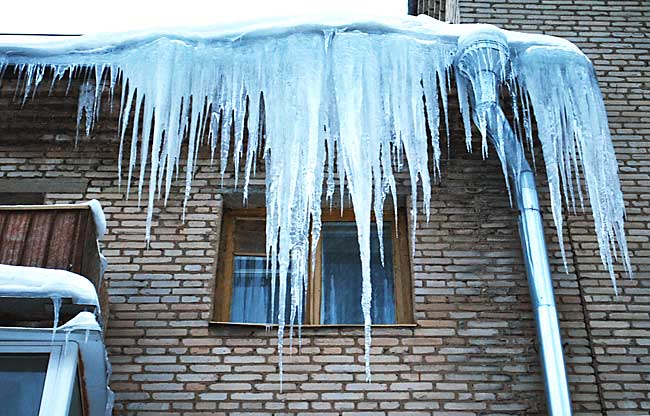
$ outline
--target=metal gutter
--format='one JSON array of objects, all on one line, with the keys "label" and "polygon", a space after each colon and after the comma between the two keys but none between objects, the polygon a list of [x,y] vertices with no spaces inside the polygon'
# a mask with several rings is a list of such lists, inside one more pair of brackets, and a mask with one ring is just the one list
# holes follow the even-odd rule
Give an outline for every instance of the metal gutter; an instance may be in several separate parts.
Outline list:
[{"label": "metal gutter", "polygon": [[459,38],[459,52],[456,60],[457,76],[462,76],[466,86],[471,87],[472,113],[475,124],[484,130],[496,149],[499,157],[508,167],[508,176],[512,178],[516,202],[519,212],[519,227],[531,298],[536,320],[541,362],[546,390],[548,414],[554,416],[570,416],[572,412],[558,320],[554,297],[543,227],[534,175],[526,159],[522,144],[516,137],[499,104],[499,86],[504,80],[510,64],[508,41],[497,28],[486,27]]}]

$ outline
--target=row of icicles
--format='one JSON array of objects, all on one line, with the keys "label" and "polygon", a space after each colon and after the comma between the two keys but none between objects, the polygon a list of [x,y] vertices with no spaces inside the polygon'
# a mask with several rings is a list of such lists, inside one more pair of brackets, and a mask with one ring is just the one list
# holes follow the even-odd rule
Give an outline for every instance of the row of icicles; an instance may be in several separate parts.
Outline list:
[{"label": "row of icicles", "polygon": [[[407,168],[411,190],[412,242],[415,231],[417,206],[429,219],[432,177],[440,174],[440,118],[448,125],[448,99],[455,47],[415,40],[396,33],[377,35],[349,32],[342,35],[326,30],[321,33],[304,33],[228,46],[189,45],[164,38],[102,58],[101,62],[74,63],[79,57],[72,54],[68,63],[18,63],[11,68],[17,75],[16,91],[24,103],[48,75],[53,85],[67,76],[69,88],[75,76],[84,78],[78,98],[77,132],[88,135],[99,115],[104,88],[109,88],[111,108],[115,89],[121,88],[120,98],[118,176],[123,177],[122,155],[128,154],[127,193],[136,174],[139,200],[147,194],[146,238],[149,242],[155,196],[168,198],[174,178],[182,174],[181,155],[185,148],[185,200],[189,199],[200,146],[208,144],[223,176],[230,157],[234,163],[235,183],[242,173],[244,200],[259,156],[265,160],[266,202],[266,235],[273,293],[278,288],[280,300],[291,295],[290,326],[302,320],[302,294],[306,290],[309,253],[320,238],[322,201],[333,199],[338,181],[340,199],[348,192],[354,210],[361,254],[366,376],[370,381],[370,225],[374,214],[381,246],[384,205],[387,199],[397,200],[396,170]],[[591,66],[544,58],[543,52],[521,58],[510,67],[508,84],[512,97],[518,137],[532,149],[534,117],[545,160],[554,217],[560,239],[562,235],[562,206],[575,208],[574,182],[582,204],[581,182],[584,178],[594,216],[602,259],[614,281],[613,258],[618,244],[626,270],[630,269],[623,227],[624,207],[603,102]],[[471,149],[470,102],[468,88],[456,77],[460,107],[465,125],[467,147]],[[278,302],[278,349],[282,358],[285,323],[284,301]],[[487,144],[483,130],[483,152],[487,157]],[[11,66],[0,64],[2,74]]]}]

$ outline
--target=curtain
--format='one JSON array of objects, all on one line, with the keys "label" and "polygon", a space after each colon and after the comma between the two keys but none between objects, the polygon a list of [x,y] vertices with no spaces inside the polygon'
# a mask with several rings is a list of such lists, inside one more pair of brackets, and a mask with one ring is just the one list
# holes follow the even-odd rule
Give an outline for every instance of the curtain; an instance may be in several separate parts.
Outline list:
[{"label": "curtain", "polygon": [[[363,317],[361,303],[362,282],[360,254],[358,244],[356,224],[352,222],[325,222],[323,226],[321,235],[322,241],[322,281],[321,324],[363,324]],[[386,324],[395,323],[395,307],[392,247],[392,231],[391,223],[387,222],[384,226],[383,242],[384,246],[384,265],[381,264],[378,236],[375,224],[371,231],[371,276],[372,288],[371,315],[373,323]]]},{"label": "curtain", "polygon": [[[231,302],[231,321],[242,323],[259,323],[264,324],[277,323],[278,310],[279,284],[276,278],[275,306],[273,316],[271,316],[271,273],[269,267],[267,271],[267,260],[265,256],[234,256],[233,269],[233,288]],[[285,322],[289,324],[290,314],[290,298],[288,294],[285,305]],[[287,285],[287,294],[291,290]]]}]

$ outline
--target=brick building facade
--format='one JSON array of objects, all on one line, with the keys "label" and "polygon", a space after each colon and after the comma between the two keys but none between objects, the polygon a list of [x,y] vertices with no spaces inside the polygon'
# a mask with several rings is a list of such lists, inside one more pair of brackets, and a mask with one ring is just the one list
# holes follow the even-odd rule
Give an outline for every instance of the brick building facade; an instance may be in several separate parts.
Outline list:
[{"label": "brick building facade", "polygon": [[[177,182],[167,205],[156,204],[150,249],[144,243],[145,215],[133,190],[128,200],[117,179],[117,114],[104,111],[93,137],[74,145],[76,103],[60,84],[50,97],[42,92],[22,109],[12,99],[16,79],[7,76],[0,97],[0,184],[20,197],[42,192],[47,203],[71,202],[96,198],[103,203],[109,224],[102,250],[110,265],[106,275],[110,299],[110,317],[105,339],[113,366],[112,387],[116,394],[115,415],[309,414],[430,415],[545,414],[545,402],[535,338],[535,329],[518,234],[516,211],[510,206],[497,158],[482,160],[480,153],[466,154],[458,111],[452,108],[452,144],[441,168],[442,180],[433,186],[432,214],[429,223],[419,218],[412,267],[416,326],[377,327],[373,332],[372,383],[364,382],[362,327],[304,328],[301,349],[285,357],[284,387],[281,393],[277,364],[276,333],[263,328],[211,324],[223,209],[236,207],[240,196],[231,192],[233,177],[228,172],[222,188],[219,170],[210,164],[209,150],[201,157],[186,215],[182,222],[182,182]],[[462,21],[492,23],[504,28],[566,37],[577,44],[594,62],[605,98],[627,206],[627,232],[636,279],[619,281],[620,296],[615,298],[607,272],[600,263],[592,220],[585,215],[566,216],[565,239],[569,273],[565,273],[553,227],[543,173],[538,165],[538,184],[541,196],[572,399],[576,415],[647,415],[650,411],[650,121],[644,112],[649,110],[650,9],[640,1],[514,0],[485,2],[461,2]],[[401,195],[408,191],[408,175],[399,176]],[[263,175],[256,176],[253,192],[263,192]]]}]

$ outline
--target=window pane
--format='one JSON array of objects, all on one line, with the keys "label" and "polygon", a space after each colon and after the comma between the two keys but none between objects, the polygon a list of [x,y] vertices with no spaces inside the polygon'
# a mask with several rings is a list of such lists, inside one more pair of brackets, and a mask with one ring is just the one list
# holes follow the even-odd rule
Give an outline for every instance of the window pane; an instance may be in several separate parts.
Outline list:
[{"label": "window pane", "polygon": [[41,193],[12,193],[0,192],[0,205],[39,205],[44,204],[45,198],[45,194]]},{"label": "window pane", "polygon": [[[321,324],[363,324],[363,316],[361,306],[362,280],[360,254],[358,243],[356,224],[351,222],[342,222],[338,223],[326,222],[323,226],[321,235],[322,241],[322,287]],[[371,314],[373,323],[389,324],[395,322],[395,308],[392,245],[392,231],[391,223],[387,222],[383,225],[384,267],[381,263],[376,225],[372,224],[371,235],[371,273],[372,291]]]},{"label": "window pane", "polygon": [[75,379],[74,386],[70,404],[70,407],[68,412],[68,416],[83,416],[82,404],[82,400],[80,392],[79,377],[78,373]]},{"label": "window pane", "polygon": [[48,354],[36,354],[32,355],[22,354],[0,354],[0,414],[5,415],[38,416],[42,396],[49,357]]},{"label": "window pane", "polygon": [[[277,323],[279,290],[279,279],[276,279],[276,286],[274,316],[271,318],[271,271],[266,269],[267,263],[266,256],[234,256],[233,269],[233,284],[231,304],[231,321],[245,323]],[[290,288],[288,283],[287,288],[287,296],[285,304],[285,323],[290,323]]]},{"label": "window pane", "polygon": [[238,219],[235,221],[234,246],[235,254],[258,255],[265,256],[266,250],[266,236],[265,221],[262,219]]}]

